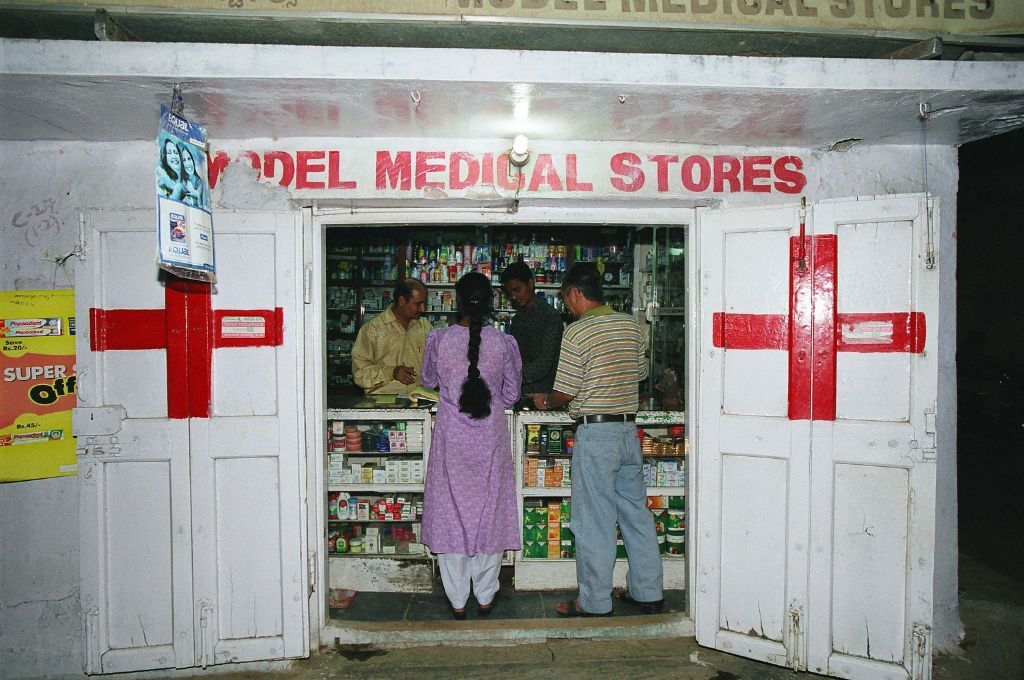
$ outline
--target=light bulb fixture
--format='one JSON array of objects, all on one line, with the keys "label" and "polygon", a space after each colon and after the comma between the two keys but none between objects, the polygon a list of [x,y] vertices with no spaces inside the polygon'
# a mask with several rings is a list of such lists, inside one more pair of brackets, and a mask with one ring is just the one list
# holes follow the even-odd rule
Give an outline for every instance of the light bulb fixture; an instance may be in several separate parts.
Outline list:
[{"label": "light bulb fixture", "polygon": [[524,167],[529,162],[530,154],[528,147],[528,140],[526,136],[522,134],[517,134],[514,139],[509,154],[509,163],[513,166],[520,168]]}]

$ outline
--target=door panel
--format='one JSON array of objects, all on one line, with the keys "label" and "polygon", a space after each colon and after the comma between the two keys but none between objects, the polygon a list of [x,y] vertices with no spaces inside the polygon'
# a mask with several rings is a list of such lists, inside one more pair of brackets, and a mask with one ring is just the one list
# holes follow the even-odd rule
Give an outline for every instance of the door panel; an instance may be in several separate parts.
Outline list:
[{"label": "door panel", "polygon": [[[300,466],[303,453],[298,422],[300,356],[298,316],[301,312],[296,275],[300,255],[291,218],[261,219],[234,216],[218,221],[218,285],[211,300],[213,315],[244,316],[282,311],[284,335],[278,339],[272,323],[262,325],[266,338],[247,338],[264,346],[216,347],[222,329],[215,328],[211,387],[211,419],[191,418],[194,534],[196,538],[195,583],[195,619],[201,631],[200,656],[203,664],[305,656],[307,590],[301,506]],[[226,257],[219,254],[225,243],[235,245]]]},{"label": "door panel", "polygon": [[937,318],[937,272],[923,267],[927,209],[923,197],[896,197],[876,200],[824,203],[813,207],[814,234],[837,234],[836,312],[841,343],[836,365],[836,419],[813,423],[811,594],[812,603],[808,642],[810,670],[851,678],[925,678],[930,674],[930,649],[925,653],[931,619],[935,497],[933,438],[927,431],[927,411],[934,411],[937,378],[935,338],[925,336],[926,321]]},{"label": "door panel", "polygon": [[[698,643],[751,657],[844,678],[930,678],[930,636],[934,545],[936,341],[925,332],[937,313],[937,272],[924,266],[928,209],[924,197],[902,196],[881,199],[826,202],[810,206],[806,240],[790,237],[798,214],[772,209],[700,213],[700,315],[697,472],[698,477],[695,615]],[[789,276],[788,309],[758,296],[780,297],[782,275]],[[765,266],[767,259],[785,263],[782,270]],[[777,387],[788,382],[788,394]]]},{"label": "door panel", "polygon": [[911,373],[911,358],[904,354],[874,355],[842,352],[837,355],[836,373],[837,377],[836,412],[837,420],[852,421],[876,421],[909,422],[911,396],[909,388]]},{"label": "door panel", "polygon": [[[787,488],[787,464],[785,459],[722,454],[722,505],[731,512],[723,512],[722,531],[722,594],[719,626],[724,630],[752,635],[781,643],[786,590],[785,576],[786,572],[785,554],[775,546],[785,545],[787,520],[786,494],[778,492]],[[751,560],[751,554],[762,555],[761,559]]]},{"label": "door panel", "polygon": [[[698,385],[699,423],[697,454],[697,584],[694,608],[698,643],[780,665],[799,658],[791,611],[801,611],[806,598],[807,472],[809,424],[787,419],[789,361],[786,349],[784,320],[789,308],[789,267],[790,237],[798,218],[794,209],[701,213],[698,234],[700,258],[700,377]],[[770,329],[771,342],[763,342],[761,329]]]},{"label": "door panel", "polygon": [[154,266],[151,214],[95,215],[88,220],[89,257],[79,264],[76,289],[78,389],[78,408],[122,405],[127,415],[116,434],[80,434],[77,439],[80,475],[80,562],[85,645],[85,672],[100,673],[192,666],[195,658],[191,612],[191,513],[188,474],[188,428],[186,422],[167,419],[166,366],[165,349],[103,349],[137,333],[133,325],[90,315],[90,310],[127,310],[133,322],[163,315],[164,291]]},{"label": "door panel", "polygon": [[903,662],[905,638],[905,586],[909,479],[905,469],[857,464],[841,463],[834,466],[833,565],[833,595],[832,610],[833,650],[839,653],[899,663]]},{"label": "door panel", "polygon": [[[152,212],[90,215],[90,254],[82,271],[78,290],[80,407],[122,405],[128,414],[117,434],[78,436],[81,480],[82,589],[87,673],[115,672],[304,656],[307,652],[306,579],[301,485],[300,374],[301,354],[295,228],[291,216],[224,217],[217,243],[220,282],[211,289],[199,284],[165,286],[152,263]],[[213,417],[187,417],[199,411]]]}]

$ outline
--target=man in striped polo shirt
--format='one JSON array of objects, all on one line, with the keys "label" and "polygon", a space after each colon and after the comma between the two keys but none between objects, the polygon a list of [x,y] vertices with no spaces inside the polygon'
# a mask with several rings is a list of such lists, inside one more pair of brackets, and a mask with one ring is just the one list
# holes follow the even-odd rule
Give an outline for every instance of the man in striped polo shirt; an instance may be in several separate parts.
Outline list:
[{"label": "man in striped polo shirt", "polygon": [[572,465],[571,526],[575,540],[579,598],[556,605],[556,613],[563,616],[606,616],[612,613],[613,571],[616,553],[616,523],[622,535],[628,558],[627,589],[614,595],[649,613],[663,609],[663,572],[653,519],[647,508],[640,445],[636,435],[635,415],[639,405],[638,384],[648,373],[645,355],[648,344],[646,333],[631,316],[613,311],[604,301],[600,274],[593,265],[582,263],[574,265],[565,275],[561,288],[562,300],[576,320],[564,332],[553,392],[534,394],[535,405],[541,410],[567,406],[577,425]]}]

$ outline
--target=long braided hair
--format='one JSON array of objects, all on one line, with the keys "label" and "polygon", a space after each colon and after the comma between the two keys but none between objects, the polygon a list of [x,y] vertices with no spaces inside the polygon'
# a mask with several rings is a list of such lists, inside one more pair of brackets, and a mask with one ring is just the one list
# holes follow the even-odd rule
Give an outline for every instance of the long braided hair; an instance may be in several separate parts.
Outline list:
[{"label": "long braided hair", "polygon": [[477,272],[470,272],[461,277],[456,285],[456,290],[459,309],[461,316],[469,319],[469,334],[468,353],[469,367],[467,377],[463,384],[459,402],[460,411],[469,414],[472,419],[482,419],[491,414],[491,393],[478,368],[481,334],[484,318],[490,314],[492,307],[492,294],[490,282],[484,275]]}]

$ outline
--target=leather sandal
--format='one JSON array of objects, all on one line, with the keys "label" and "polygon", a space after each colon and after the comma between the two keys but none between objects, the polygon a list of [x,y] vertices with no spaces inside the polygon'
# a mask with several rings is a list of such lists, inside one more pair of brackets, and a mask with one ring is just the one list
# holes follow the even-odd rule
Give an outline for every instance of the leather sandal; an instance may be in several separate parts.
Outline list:
[{"label": "leather sandal", "polygon": [[578,599],[574,599],[556,605],[555,612],[558,616],[565,617],[606,617],[611,616],[613,612],[609,611],[605,613],[593,613],[582,610],[579,606]]},{"label": "leather sandal", "polygon": [[486,617],[490,615],[493,609],[494,604],[494,600],[492,598],[492,602],[485,605],[478,605],[477,613],[481,617]]},{"label": "leather sandal", "polygon": [[454,620],[465,620],[467,615],[464,607],[460,610],[455,609],[449,601],[448,606]]},{"label": "leather sandal", "polygon": [[632,598],[629,593],[627,588],[615,587],[612,591],[612,598],[630,605],[638,609],[643,613],[648,614],[657,614],[662,612],[664,608],[665,602],[664,598],[656,601],[639,601]]}]

